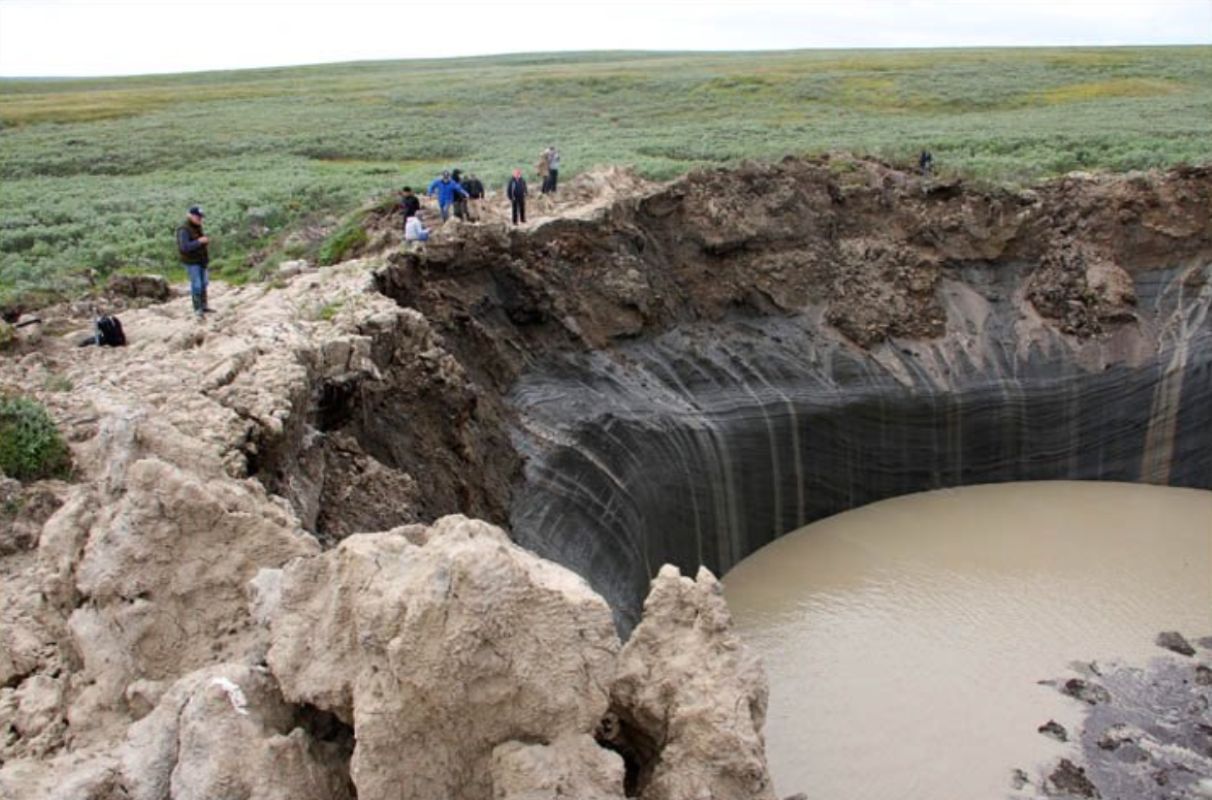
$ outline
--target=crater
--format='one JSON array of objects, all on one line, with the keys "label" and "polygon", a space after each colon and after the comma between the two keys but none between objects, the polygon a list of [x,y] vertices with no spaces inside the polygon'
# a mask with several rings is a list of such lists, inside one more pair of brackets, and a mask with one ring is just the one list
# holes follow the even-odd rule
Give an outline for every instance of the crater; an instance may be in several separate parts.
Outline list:
[{"label": "crater", "polygon": [[877,161],[792,160],[693,173],[668,185],[620,197],[581,219],[551,219],[526,232],[475,225],[421,253],[398,254],[375,276],[379,290],[425,317],[434,351],[426,371],[378,360],[398,375],[392,390],[347,387],[327,397],[325,425],[340,427],[380,462],[417,478],[422,518],[462,510],[507,525],[518,542],[581,573],[613,606],[622,632],[635,624],[651,575],[667,561],[690,573],[702,563],[718,574],[782,534],[826,516],[894,496],[944,487],[1023,480],[1111,480],[1212,489],[1212,169],[1191,167],[1147,176],[1073,176],[1028,190],[981,189],[908,175]]}]

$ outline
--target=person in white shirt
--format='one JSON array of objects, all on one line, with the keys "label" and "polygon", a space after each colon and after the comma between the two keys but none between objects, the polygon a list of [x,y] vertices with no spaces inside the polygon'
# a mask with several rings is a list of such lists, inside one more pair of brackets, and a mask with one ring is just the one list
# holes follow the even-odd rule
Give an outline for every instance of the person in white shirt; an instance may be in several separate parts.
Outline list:
[{"label": "person in white shirt", "polygon": [[424,226],[422,218],[423,212],[418,210],[415,214],[407,219],[405,227],[404,238],[406,242],[425,242],[429,237],[429,231]]}]

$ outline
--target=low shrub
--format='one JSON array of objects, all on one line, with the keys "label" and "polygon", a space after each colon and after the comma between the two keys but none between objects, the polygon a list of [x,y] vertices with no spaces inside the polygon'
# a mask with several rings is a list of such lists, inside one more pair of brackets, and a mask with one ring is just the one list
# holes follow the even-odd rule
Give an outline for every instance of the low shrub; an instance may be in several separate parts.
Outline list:
[{"label": "low shrub", "polygon": [[70,470],[70,453],[54,422],[41,404],[29,398],[0,396],[0,471],[12,478],[24,481],[53,477],[66,477]]},{"label": "low shrub", "polygon": [[356,215],[344,223],[331,235],[324,242],[321,246],[318,255],[318,262],[322,265],[331,265],[341,262],[367,243],[368,236],[361,223],[361,215]]}]

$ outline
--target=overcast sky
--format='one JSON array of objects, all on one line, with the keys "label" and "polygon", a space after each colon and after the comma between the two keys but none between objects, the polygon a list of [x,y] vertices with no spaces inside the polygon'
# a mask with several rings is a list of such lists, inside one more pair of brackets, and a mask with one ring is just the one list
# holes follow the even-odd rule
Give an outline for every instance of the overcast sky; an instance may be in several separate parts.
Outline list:
[{"label": "overcast sky", "polygon": [[837,47],[924,47],[1036,45],[1212,44],[1212,0],[1153,0],[1147,3],[1112,0],[1027,0],[996,2],[853,0],[849,2],[794,2],[683,0],[528,0],[500,2],[462,0],[318,2],[307,0],[0,0],[0,76],[118,75],[361,60],[444,57],[515,52],[615,49],[672,50],[749,50]]}]

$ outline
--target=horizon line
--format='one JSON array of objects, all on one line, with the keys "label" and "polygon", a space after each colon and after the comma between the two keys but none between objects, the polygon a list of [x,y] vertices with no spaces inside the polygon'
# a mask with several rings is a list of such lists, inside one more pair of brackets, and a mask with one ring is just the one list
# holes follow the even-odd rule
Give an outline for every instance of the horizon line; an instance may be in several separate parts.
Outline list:
[{"label": "horizon line", "polygon": [[642,50],[607,48],[565,51],[515,51],[436,57],[365,59],[289,63],[227,68],[207,68],[169,72],[142,72],[95,74],[20,74],[0,75],[0,81],[74,81],[190,76],[349,66],[365,66],[407,63],[453,62],[513,58],[547,58],[556,59],[590,55],[645,56],[663,57],[729,55],[774,55],[822,52],[874,52],[937,51],[1088,50],[1182,48],[1212,48],[1212,41],[1195,43],[1042,44],[936,45],[907,45],[894,47],[862,46],[719,50]]}]

